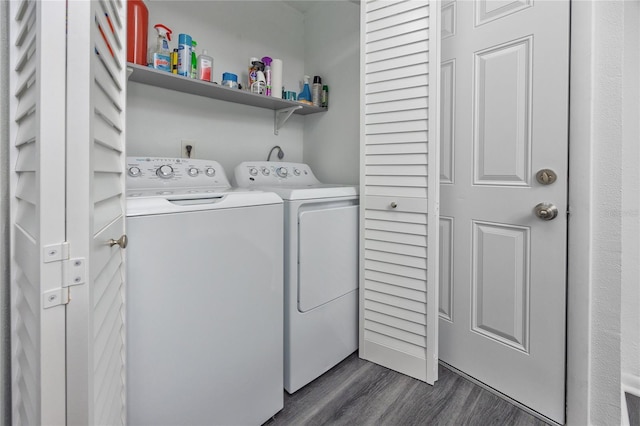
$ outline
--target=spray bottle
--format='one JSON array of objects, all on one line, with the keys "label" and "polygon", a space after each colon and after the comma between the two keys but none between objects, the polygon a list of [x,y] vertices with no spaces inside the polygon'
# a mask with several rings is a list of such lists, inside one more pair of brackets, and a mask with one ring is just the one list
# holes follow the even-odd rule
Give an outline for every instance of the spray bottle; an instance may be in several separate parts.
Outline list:
[{"label": "spray bottle", "polygon": [[149,50],[149,62],[153,68],[171,73],[171,62],[169,44],[172,32],[169,28],[162,24],[158,24],[153,27],[158,32],[156,47]]},{"label": "spray bottle", "polygon": [[310,77],[306,74],[304,77],[304,83],[302,92],[298,95],[298,102],[304,103],[307,104],[312,105],[312,97],[309,84]]}]

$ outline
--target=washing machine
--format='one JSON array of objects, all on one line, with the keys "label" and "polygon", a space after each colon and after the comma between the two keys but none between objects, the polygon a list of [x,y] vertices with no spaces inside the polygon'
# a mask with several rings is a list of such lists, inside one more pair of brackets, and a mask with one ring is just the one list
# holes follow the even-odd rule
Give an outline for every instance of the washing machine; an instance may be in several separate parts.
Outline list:
[{"label": "washing machine", "polygon": [[285,312],[284,339],[284,387],[289,393],[293,393],[327,371],[357,349],[358,345],[358,259],[359,205],[358,187],[349,185],[322,184],[314,175],[309,166],[305,164],[282,162],[243,162],[234,169],[234,184],[240,188],[259,189],[276,192],[284,201],[285,292],[284,301]]},{"label": "washing machine", "polygon": [[127,249],[126,326],[126,349],[127,423],[133,425],[180,425],[191,424],[258,425],[265,422],[283,407],[283,202],[275,193],[233,190],[221,166],[215,161],[172,158],[129,157],[128,162],[126,223],[129,242]]}]

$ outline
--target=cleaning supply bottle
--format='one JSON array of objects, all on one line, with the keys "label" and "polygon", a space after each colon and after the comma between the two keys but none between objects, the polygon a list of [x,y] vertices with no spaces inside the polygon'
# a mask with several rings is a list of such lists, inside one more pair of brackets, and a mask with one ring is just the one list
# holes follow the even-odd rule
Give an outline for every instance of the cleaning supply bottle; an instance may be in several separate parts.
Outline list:
[{"label": "cleaning supply bottle", "polygon": [[309,83],[310,78],[307,74],[304,77],[304,83],[302,92],[298,95],[298,102],[304,103],[307,104],[312,105],[312,98]]},{"label": "cleaning supply bottle", "polygon": [[198,56],[196,52],[197,42],[194,40],[192,40],[192,44],[191,63],[191,78],[197,78],[197,56]]},{"label": "cleaning supply bottle", "polygon": [[178,50],[176,47],[171,54],[171,70],[173,74],[178,74]]},{"label": "cleaning supply bottle", "polygon": [[329,90],[328,85],[323,85],[322,98],[321,107],[326,108],[328,108],[329,96]]},{"label": "cleaning supply bottle", "polygon": [[264,95],[266,90],[266,79],[264,74],[263,71],[257,71],[256,80],[252,85],[250,89],[251,92],[254,93]]},{"label": "cleaning supply bottle", "polygon": [[148,9],[142,0],[127,0],[127,62],[131,62],[145,66],[149,65],[148,58],[147,44],[148,34]]},{"label": "cleaning supply bottle", "polygon": [[202,54],[199,55],[197,59],[197,79],[212,82],[213,80],[213,58],[207,55],[207,50],[203,48]]},{"label": "cleaning supply bottle", "polygon": [[264,71],[264,64],[259,59],[255,57],[251,57],[249,61],[248,76],[248,84],[247,86],[250,91],[254,84],[257,80],[257,71]]},{"label": "cleaning supply bottle", "polygon": [[171,73],[171,60],[170,55],[171,55],[168,42],[171,40],[171,35],[172,31],[164,25],[160,24],[156,24],[154,27],[158,33],[156,47],[149,50],[149,62],[153,68]]},{"label": "cleaning supply bottle", "polygon": [[322,84],[321,77],[319,76],[314,76],[313,84],[312,89],[312,101],[313,105],[319,107],[321,106],[322,98]]},{"label": "cleaning supply bottle", "polygon": [[272,58],[268,57],[264,57],[263,56],[262,61],[265,65],[264,69],[264,73],[266,86],[265,95],[267,96],[271,96],[272,94],[272,75],[271,66]]},{"label": "cleaning supply bottle", "polygon": [[191,59],[192,39],[190,35],[186,34],[179,34],[178,49],[178,75],[190,77],[191,73]]}]

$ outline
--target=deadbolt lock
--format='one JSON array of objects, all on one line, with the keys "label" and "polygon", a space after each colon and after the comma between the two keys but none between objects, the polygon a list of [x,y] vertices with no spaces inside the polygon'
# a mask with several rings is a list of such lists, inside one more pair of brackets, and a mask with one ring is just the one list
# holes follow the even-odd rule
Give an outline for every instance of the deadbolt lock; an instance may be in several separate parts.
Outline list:
[{"label": "deadbolt lock", "polygon": [[536,173],[536,179],[540,184],[545,185],[550,185],[554,183],[557,179],[557,175],[556,174],[553,170],[549,169],[542,169]]}]

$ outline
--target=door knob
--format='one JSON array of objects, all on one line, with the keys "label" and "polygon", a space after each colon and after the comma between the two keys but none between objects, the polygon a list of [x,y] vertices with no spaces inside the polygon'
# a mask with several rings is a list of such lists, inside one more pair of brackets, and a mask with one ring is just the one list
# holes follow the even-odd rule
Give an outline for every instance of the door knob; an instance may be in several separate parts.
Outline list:
[{"label": "door knob", "polygon": [[550,203],[540,203],[534,207],[534,211],[537,217],[543,220],[553,220],[558,214],[558,210],[556,206]]},{"label": "door knob", "polygon": [[114,245],[118,245],[123,249],[127,247],[128,243],[128,239],[125,233],[117,240],[111,239],[107,242],[112,248]]}]

